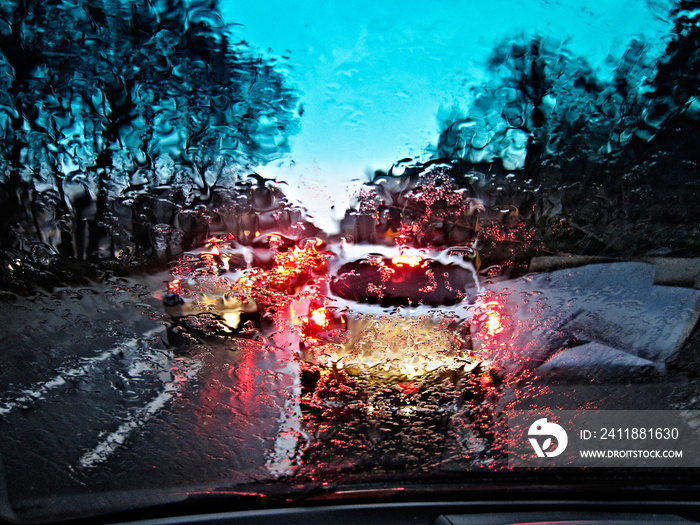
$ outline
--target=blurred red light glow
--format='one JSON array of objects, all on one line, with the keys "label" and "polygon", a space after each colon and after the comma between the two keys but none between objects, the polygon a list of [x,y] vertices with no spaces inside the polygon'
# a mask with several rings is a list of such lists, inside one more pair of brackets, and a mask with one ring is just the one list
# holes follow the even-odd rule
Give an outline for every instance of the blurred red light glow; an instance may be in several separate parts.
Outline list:
[{"label": "blurred red light glow", "polygon": [[391,259],[392,264],[399,267],[403,266],[416,267],[421,264],[422,260],[421,256],[403,256],[399,255],[401,256],[396,256]]},{"label": "blurred red light glow", "polygon": [[315,324],[322,328],[327,328],[329,324],[328,312],[325,307],[322,307],[311,311],[311,318]]},{"label": "blurred red light glow", "polygon": [[504,321],[500,303],[494,300],[480,305],[475,309],[475,315],[477,319],[481,324],[481,330],[488,336],[494,336],[500,334],[504,329]]}]

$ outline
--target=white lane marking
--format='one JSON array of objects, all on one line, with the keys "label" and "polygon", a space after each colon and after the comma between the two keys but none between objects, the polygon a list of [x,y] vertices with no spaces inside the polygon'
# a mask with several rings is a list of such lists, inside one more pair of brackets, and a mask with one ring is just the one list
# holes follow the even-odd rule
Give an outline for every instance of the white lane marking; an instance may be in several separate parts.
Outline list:
[{"label": "white lane marking", "polygon": [[126,349],[134,349],[139,340],[132,339],[123,342],[111,349],[106,351],[99,355],[91,358],[86,358],[81,361],[81,366],[68,369],[58,369],[58,374],[53,378],[45,382],[37,384],[28,389],[22,390],[19,396],[11,400],[0,403],[0,416],[6,416],[16,408],[25,407],[43,399],[53,390],[59,387],[66,385],[69,379],[76,379],[87,375],[99,364],[108,360],[109,358],[114,357]]},{"label": "white lane marking", "polygon": [[66,385],[70,379],[71,380],[86,376],[90,373],[100,364],[122,353],[131,353],[138,350],[140,340],[151,338],[162,330],[162,328],[157,328],[147,331],[139,338],[128,339],[119,343],[112,348],[94,357],[80,358],[80,365],[69,369],[58,368],[56,376],[44,382],[37,383],[29,388],[20,391],[18,397],[7,401],[0,402],[0,417],[5,417],[18,408],[25,408],[38,401],[42,400],[53,390]]},{"label": "white lane marking", "polygon": [[278,432],[275,441],[273,450],[268,458],[266,466],[270,474],[277,478],[293,474],[296,468],[300,463],[303,450],[309,441],[309,436],[304,430],[301,422],[302,414],[300,401],[301,395],[301,387],[295,385],[290,390],[291,395],[287,398],[279,420]]},{"label": "white lane marking", "polygon": [[292,474],[300,462],[303,451],[310,438],[304,431],[301,421],[302,417],[301,402],[302,391],[301,384],[301,369],[294,356],[299,352],[299,336],[292,330],[281,330],[272,335],[276,344],[275,353],[278,364],[277,371],[285,380],[284,389],[289,395],[285,400],[278,422],[278,430],[273,449],[270,453],[266,466],[268,471],[272,476],[279,477]]},{"label": "white lane marking", "polygon": [[118,427],[118,429],[110,434],[93,449],[83,454],[78,461],[78,467],[84,469],[94,467],[105,461],[115,452],[117,448],[124,444],[127,439],[132,432],[140,427],[167,404],[177,392],[176,390],[164,390],[146,405],[134,411],[131,418]]},{"label": "white lane marking", "polygon": [[140,407],[129,412],[126,417],[126,421],[104,439],[94,448],[85,452],[79,459],[77,464],[79,469],[90,469],[106,461],[116,452],[118,448],[124,445],[131,434],[136,430],[141,427],[161,410],[166,407],[168,402],[180,395],[181,388],[195,378],[201,367],[202,363],[196,360],[190,361],[181,360],[184,365],[179,371],[183,374],[174,380],[166,382],[162,391],[144,406]]}]

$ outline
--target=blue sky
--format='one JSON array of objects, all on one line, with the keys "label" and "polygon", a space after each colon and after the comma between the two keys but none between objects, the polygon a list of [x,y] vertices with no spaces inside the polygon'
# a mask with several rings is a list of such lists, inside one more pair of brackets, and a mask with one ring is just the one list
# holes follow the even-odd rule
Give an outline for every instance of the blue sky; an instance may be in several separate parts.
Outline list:
[{"label": "blue sky", "polygon": [[292,139],[292,152],[284,162],[260,168],[259,173],[290,182],[289,196],[300,200],[311,209],[320,224],[331,230],[331,203],[341,215],[350,194],[370,170],[387,169],[400,158],[421,156],[437,142],[439,131],[437,115],[441,107],[467,106],[469,88],[485,81],[483,64],[495,42],[522,31],[567,40],[567,47],[584,56],[604,73],[610,70],[608,57],[618,58],[631,38],[642,37],[660,52],[664,48],[659,36],[667,33],[670,27],[665,17],[670,0],[540,0],[439,1],[413,0],[394,2],[373,0],[339,1],[297,1],[271,0],[262,3],[245,0],[220,0],[225,20],[242,24],[236,33],[248,42],[277,56],[289,55],[290,77],[303,94],[304,112],[301,132]]}]

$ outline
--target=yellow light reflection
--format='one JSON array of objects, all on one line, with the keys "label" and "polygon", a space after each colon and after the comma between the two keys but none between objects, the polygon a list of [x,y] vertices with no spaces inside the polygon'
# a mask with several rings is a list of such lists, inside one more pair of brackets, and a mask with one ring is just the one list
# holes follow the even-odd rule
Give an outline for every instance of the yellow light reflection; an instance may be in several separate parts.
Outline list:
[{"label": "yellow light reflection", "polygon": [[316,361],[327,366],[334,366],[351,375],[392,379],[404,381],[416,379],[439,369],[460,369],[464,367],[469,369],[476,365],[476,360],[464,351],[465,343],[452,329],[428,317],[404,318],[388,316],[358,315],[348,319],[347,341],[343,344],[326,344],[312,350]]}]

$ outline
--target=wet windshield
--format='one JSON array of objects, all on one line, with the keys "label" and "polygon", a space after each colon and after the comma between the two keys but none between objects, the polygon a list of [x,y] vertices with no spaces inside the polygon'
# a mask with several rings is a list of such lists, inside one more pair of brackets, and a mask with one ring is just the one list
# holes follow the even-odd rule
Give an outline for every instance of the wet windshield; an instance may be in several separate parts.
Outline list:
[{"label": "wet windshield", "polygon": [[[364,487],[401,489],[412,483],[450,484],[517,476],[525,481],[559,468],[574,482],[616,468],[615,479],[669,480],[695,466],[685,443],[697,441],[700,290],[700,3],[688,0],[404,2],[396,10],[381,2],[246,2],[234,0],[19,0],[0,3],[0,514],[30,522],[90,516],[187,498],[208,496],[285,498]],[[587,462],[581,443],[629,439],[625,449]],[[630,453],[650,443],[665,461],[640,460]],[[640,411],[657,411],[651,424]]]}]

